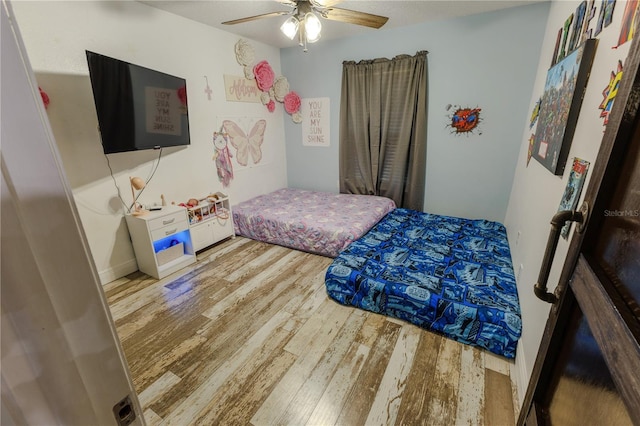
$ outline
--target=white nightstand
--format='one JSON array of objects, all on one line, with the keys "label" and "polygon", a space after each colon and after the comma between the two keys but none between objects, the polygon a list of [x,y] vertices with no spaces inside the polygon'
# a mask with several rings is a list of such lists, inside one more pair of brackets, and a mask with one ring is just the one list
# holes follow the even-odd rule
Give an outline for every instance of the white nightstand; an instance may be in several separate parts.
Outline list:
[{"label": "white nightstand", "polygon": [[148,212],[140,216],[127,215],[126,220],[136,257],[139,270],[149,275],[159,279],[164,277],[195,262],[196,258],[191,237],[187,212],[185,208],[177,206],[164,206],[161,210]]}]

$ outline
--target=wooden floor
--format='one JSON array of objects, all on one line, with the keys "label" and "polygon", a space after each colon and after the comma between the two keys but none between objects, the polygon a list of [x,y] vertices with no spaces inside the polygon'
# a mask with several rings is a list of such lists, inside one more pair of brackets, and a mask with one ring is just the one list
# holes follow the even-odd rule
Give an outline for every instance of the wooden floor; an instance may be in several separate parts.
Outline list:
[{"label": "wooden floor", "polygon": [[393,425],[511,425],[515,423],[514,394],[510,378],[514,363],[484,351],[460,344],[400,321],[337,304],[326,296],[323,279],[331,259],[237,237],[222,243],[199,255],[197,264],[159,281],[138,272],[104,287],[148,424],[187,425]]}]

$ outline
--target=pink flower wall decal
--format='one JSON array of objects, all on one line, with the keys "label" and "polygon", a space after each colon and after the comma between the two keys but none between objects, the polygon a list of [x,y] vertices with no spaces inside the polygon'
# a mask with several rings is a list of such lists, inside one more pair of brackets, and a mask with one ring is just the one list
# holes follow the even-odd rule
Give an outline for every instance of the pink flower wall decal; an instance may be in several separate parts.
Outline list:
[{"label": "pink flower wall decal", "polygon": [[284,107],[287,113],[293,114],[299,111],[301,105],[301,101],[299,95],[294,91],[290,91],[284,98]]},{"label": "pink flower wall decal", "polygon": [[274,112],[275,108],[275,104],[274,100],[270,100],[266,105],[269,112]]},{"label": "pink flower wall decal", "polygon": [[283,103],[285,110],[291,117],[294,123],[302,123],[301,103],[302,103],[300,96],[295,92],[290,90],[289,81],[283,76],[276,77],[273,69],[267,60],[262,60],[253,65],[255,53],[250,43],[246,40],[240,39],[235,46],[236,59],[243,68],[245,78],[249,80],[255,80],[260,96],[260,102],[267,107],[268,112],[274,112],[276,108],[277,103]]},{"label": "pink flower wall decal", "polygon": [[253,70],[257,84],[258,88],[262,91],[267,92],[272,86],[274,82],[275,75],[269,63],[265,59],[255,65]]},{"label": "pink flower wall decal", "polygon": [[180,101],[183,106],[186,106],[187,102],[187,97],[186,86],[183,86],[178,89],[177,90],[177,95]]},{"label": "pink flower wall decal", "polygon": [[45,109],[47,109],[50,103],[50,99],[46,92],[40,87],[39,86],[39,91],[41,95]]}]

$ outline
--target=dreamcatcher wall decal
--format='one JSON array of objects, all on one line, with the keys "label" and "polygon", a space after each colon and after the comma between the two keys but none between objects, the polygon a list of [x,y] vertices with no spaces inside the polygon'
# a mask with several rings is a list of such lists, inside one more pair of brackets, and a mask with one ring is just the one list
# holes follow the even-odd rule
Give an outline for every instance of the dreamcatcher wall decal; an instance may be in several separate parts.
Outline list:
[{"label": "dreamcatcher wall decal", "polygon": [[229,135],[224,130],[222,126],[219,131],[213,133],[214,154],[213,159],[216,164],[218,178],[224,187],[228,187],[234,176],[233,173],[233,166],[231,160],[232,156],[229,150]]}]

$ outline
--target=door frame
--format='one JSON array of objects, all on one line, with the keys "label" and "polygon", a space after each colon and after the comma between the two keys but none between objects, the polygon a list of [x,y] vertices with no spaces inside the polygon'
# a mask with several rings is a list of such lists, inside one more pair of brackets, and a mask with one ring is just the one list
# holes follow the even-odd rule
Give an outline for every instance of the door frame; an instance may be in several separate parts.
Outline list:
[{"label": "door frame", "polygon": [[[616,309],[623,305],[618,294],[607,292],[593,281],[595,274],[589,267],[581,252],[583,244],[593,244],[588,229],[583,233],[574,232],[566,256],[555,294],[560,295],[558,302],[552,305],[519,416],[517,424],[524,425],[533,420],[534,424],[539,423],[536,401],[553,380],[554,367],[563,339],[562,333],[553,333],[557,326],[563,326],[568,319],[573,306],[578,302],[584,310],[601,312],[604,303],[610,307],[615,301]],[[605,216],[593,213],[604,211],[605,196],[600,196],[600,188],[610,187],[617,179],[624,159],[624,155],[634,133],[637,121],[640,117],[640,76],[639,72],[640,58],[640,35],[636,24],[635,36],[625,62],[622,79],[618,91],[592,172],[592,176],[583,200],[588,203],[590,212],[586,228],[598,228]],[[631,418],[640,418],[640,404],[633,402],[636,395],[631,395],[623,389],[619,389],[630,411]],[[584,279],[586,284],[575,285],[571,282],[574,272]],[[611,321],[621,321],[629,312],[620,311],[617,317],[607,318]],[[605,357],[611,356],[616,348],[601,348]],[[594,334],[612,332],[610,327],[608,330],[593,330]],[[572,286],[574,293],[566,290],[568,285]],[[640,13],[636,13],[636,23],[640,17]],[[616,380],[616,374],[612,371],[612,375]],[[640,363],[640,354],[636,360]]]},{"label": "door frame", "polygon": [[1,211],[2,235],[0,242],[2,267],[0,275],[2,282],[0,306],[2,343],[0,353],[2,367],[0,372],[2,413],[0,421],[4,424],[59,424],[144,425],[145,421],[116,329],[87,242],[69,183],[65,174],[33,71],[9,0],[0,0],[1,61],[2,147],[0,151]]}]

